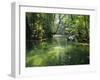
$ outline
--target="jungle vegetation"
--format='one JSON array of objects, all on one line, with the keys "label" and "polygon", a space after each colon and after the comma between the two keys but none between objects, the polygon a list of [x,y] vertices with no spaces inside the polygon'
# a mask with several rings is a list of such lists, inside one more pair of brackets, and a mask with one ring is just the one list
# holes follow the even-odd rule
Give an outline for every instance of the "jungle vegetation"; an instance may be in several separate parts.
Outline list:
[{"label": "jungle vegetation", "polygon": [[26,67],[46,66],[50,66],[71,65],[76,65],[89,64],[89,28],[89,17],[90,19],[89,15],[72,14],[68,14],[50,13],[40,13],[26,12],[26,16],[25,14],[26,20]]}]

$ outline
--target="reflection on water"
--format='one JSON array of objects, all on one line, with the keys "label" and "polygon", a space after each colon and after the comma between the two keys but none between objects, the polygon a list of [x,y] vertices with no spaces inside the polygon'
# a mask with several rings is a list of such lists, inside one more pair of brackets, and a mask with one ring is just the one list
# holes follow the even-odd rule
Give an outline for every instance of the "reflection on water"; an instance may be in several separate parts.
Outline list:
[{"label": "reflection on water", "polygon": [[56,34],[54,35],[53,36],[53,42],[55,45],[56,46],[65,47],[67,44],[67,40],[65,35]]},{"label": "reflection on water", "polygon": [[83,43],[78,43],[74,42],[70,41],[72,42],[67,41],[67,40],[66,36],[57,34],[53,35],[53,37],[52,42],[42,42],[42,44],[35,48],[34,48],[28,52],[27,51],[26,64],[27,67],[42,66],[50,66],[65,65],[69,65],[84,64],[89,64],[89,46]]},{"label": "reflection on water", "polygon": [[57,34],[53,35],[53,42],[55,47],[54,48],[55,52],[56,51],[55,55],[56,54],[58,61],[60,58],[60,61],[62,61],[65,53],[65,51],[64,51],[67,45],[67,40],[65,36],[65,35],[64,35]]}]

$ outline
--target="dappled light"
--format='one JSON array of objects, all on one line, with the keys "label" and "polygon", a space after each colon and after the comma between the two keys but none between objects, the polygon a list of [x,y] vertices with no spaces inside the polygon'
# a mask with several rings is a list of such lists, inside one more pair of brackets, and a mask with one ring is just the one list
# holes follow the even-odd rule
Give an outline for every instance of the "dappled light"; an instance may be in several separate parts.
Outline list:
[{"label": "dappled light", "polygon": [[35,13],[27,12],[26,15],[26,67],[30,67],[47,66],[52,66],[69,65],[76,65],[89,64],[90,60],[89,47],[89,16],[87,15],[83,15],[65,14],[47,13]]}]

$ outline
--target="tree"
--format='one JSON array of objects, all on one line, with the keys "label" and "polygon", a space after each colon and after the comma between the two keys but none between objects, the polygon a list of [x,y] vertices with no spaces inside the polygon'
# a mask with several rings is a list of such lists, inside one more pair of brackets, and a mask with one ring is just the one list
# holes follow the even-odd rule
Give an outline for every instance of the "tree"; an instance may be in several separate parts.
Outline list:
[{"label": "tree", "polygon": [[26,23],[26,40],[27,44],[25,45],[29,45],[32,44],[34,48],[35,47],[38,46],[40,44],[45,40],[48,41],[49,39],[49,42],[52,38],[53,36],[52,32],[53,33],[54,22],[55,14],[43,13],[33,13],[27,12],[26,15],[26,20],[27,18]]}]

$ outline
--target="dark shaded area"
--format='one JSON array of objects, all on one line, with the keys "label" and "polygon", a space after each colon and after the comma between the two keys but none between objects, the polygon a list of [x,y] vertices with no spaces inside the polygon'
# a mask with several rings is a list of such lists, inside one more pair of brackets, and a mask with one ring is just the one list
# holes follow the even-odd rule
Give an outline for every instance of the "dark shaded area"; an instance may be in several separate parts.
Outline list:
[{"label": "dark shaded area", "polygon": [[28,50],[32,49],[32,45],[33,47],[32,42],[32,38],[31,34],[32,36],[32,31],[28,23],[28,20],[26,15],[26,46],[27,44],[26,49],[30,49]]}]

